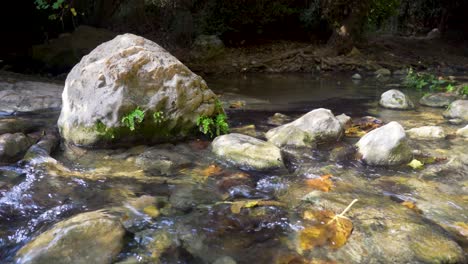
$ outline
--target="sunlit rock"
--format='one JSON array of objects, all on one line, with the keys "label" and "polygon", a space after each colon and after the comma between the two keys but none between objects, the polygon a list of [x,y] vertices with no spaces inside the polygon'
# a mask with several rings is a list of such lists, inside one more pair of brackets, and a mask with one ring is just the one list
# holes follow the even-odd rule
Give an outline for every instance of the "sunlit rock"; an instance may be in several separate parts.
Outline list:
[{"label": "sunlit rock", "polygon": [[266,134],[266,138],[272,143],[279,147],[287,146],[302,147],[314,147],[317,143],[338,141],[344,133],[344,130],[340,122],[333,114],[330,110],[321,108],[313,110],[292,122],[270,130]]},{"label": "sunlit rock", "polygon": [[407,134],[409,138],[416,139],[423,139],[421,140],[428,139],[441,139],[445,138],[446,135],[443,128],[439,126],[422,126],[424,127],[413,128],[406,131],[406,135]]},{"label": "sunlit rock", "polygon": [[443,114],[445,118],[450,119],[458,119],[462,121],[463,122],[467,122],[468,120],[468,100],[457,100],[453,102],[452,102],[447,109]]},{"label": "sunlit rock", "polygon": [[398,122],[390,122],[390,123],[374,130],[368,133],[359,140],[356,145],[363,161],[370,165],[397,165],[409,162],[412,158],[412,153],[407,143],[406,134],[404,129]]},{"label": "sunlit rock", "polygon": [[395,89],[394,89],[384,92],[381,96],[381,100],[380,98],[379,104],[383,107],[391,109],[405,110],[414,108],[414,104],[409,97],[400,91]]},{"label": "sunlit rock", "polygon": [[280,149],[269,142],[266,142],[249,136],[240,134],[234,133],[217,137],[212,143],[212,149],[215,154],[223,160],[233,164],[242,168],[261,170],[267,170],[281,168],[283,165]]},{"label": "sunlit rock", "polygon": [[[223,111],[221,107],[215,105],[216,96],[207,86],[203,79],[192,72],[183,64],[157,44],[144,38],[130,34],[124,34],[100,45],[78,63],[68,75],[63,93],[63,105],[58,125],[62,137],[68,142],[78,145],[90,146],[95,145],[111,145],[139,141],[147,143],[161,142],[179,139],[192,133],[196,125],[197,118],[201,116],[212,116]],[[127,116],[127,124],[123,121]],[[132,112],[137,114],[132,118]]]},{"label": "sunlit rock", "polygon": [[56,224],[50,229],[39,235],[20,249],[16,255],[17,263],[21,264],[26,263],[30,264],[51,263],[56,263],[85,264],[92,263],[99,264],[112,263],[123,246],[123,239],[125,231],[118,219],[102,211],[94,211],[80,214]]}]

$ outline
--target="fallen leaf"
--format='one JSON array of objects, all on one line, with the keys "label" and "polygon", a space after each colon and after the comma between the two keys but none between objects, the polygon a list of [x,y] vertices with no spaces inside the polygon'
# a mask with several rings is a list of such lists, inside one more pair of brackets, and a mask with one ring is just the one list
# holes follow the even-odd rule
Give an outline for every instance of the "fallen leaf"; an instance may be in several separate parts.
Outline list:
[{"label": "fallen leaf", "polygon": [[327,175],[323,175],[317,178],[311,179],[307,179],[305,182],[307,186],[315,190],[318,190],[326,192],[330,191],[331,188],[333,183],[330,178],[333,176],[330,174],[325,174]]},{"label": "fallen leaf", "polygon": [[404,201],[400,204],[420,214],[424,213],[419,209],[414,202],[408,201]]},{"label": "fallen leaf", "polygon": [[332,248],[335,249],[342,247],[347,241],[353,230],[353,225],[351,220],[344,216],[344,215],[357,200],[354,200],[342,213],[337,215],[333,212],[328,210],[312,211],[306,211],[303,215],[305,220],[309,220],[313,223],[299,232],[299,248],[302,250],[309,250],[321,246],[327,245]]},{"label": "fallen leaf", "polygon": [[345,136],[350,137],[361,137],[365,135],[366,133],[366,132],[362,130],[359,126],[354,126],[345,130]]},{"label": "fallen leaf", "polygon": [[220,174],[222,171],[222,169],[218,166],[213,164],[211,165],[210,165],[201,171],[201,174],[206,177],[207,177]]},{"label": "fallen leaf", "polygon": [[258,206],[272,206],[283,207],[286,205],[282,203],[277,201],[273,201],[255,200],[244,200],[242,201],[236,201],[231,203],[231,212],[235,214],[239,214],[240,213],[242,208],[250,208]]},{"label": "fallen leaf", "polygon": [[150,205],[150,206],[145,207],[143,210],[144,213],[153,218],[155,218],[159,216],[160,214],[159,210],[154,205]]},{"label": "fallen leaf", "polygon": [[408,166],[409,166],[414,169],[422,169],[424,165],[423,163],[416,159],[413,159],[409,164],[408,162]]}]

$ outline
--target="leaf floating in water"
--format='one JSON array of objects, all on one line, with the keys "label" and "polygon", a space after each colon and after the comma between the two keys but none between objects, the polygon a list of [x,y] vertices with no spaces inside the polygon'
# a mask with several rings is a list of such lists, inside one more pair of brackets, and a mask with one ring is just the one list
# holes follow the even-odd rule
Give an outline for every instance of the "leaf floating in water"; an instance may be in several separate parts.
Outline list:
[{"label": "leaf floating in water", "polygon": [[201,171],[201,174],[206,177],[212,176],[215,175],[219,175],[222,171],[222,169],[218,166],[213,164],[209,166]]},{"label": "leaf floating in water", "polygon": [[231,207],[231,212],[235,214],[239,214],[240,213],[242,208],[252,208],[258,206],[272,206],[283,207],[286,205],[282,203],[277,201],[273,201],[253,200],[245,200],[243,201],[238,201],[232,202]]},{"label": "leaf floating in water", "polygon": [[307,179],[305,183],[306,183],[307,186],[312,188],[313,189],[322,191],[327,192],[329,192],[331,188],[333,183],[330,178],[333,176],[330,174],[325,174],[327,175],[323,175],[317,178],[311,179]]},{"label": "leaf floating in water", "polygon": [[159,216],[160,214],[160,210],[159,212],[158,208],[153,205],[152,205],[145,207],[143,210],[144,213],[153,218],[155,218]]},{"label": "leaf floating in water", "polygon": [[345,135],[348,137],[361,137],[365,135],[366,133],[366,132],[362,130],[359,126],[354,126],[345,130]]},{"label": "leaf floating in water", "polygon": [[400,204],[402,205],[418,213],[418,214],[422,214],[423,213],[422,210],[419,209],[414,202],[408,201],[404,201]]},{"label": "leaf floating in water", "polygon": [[408,166],[409,166],[414,169],[422,169],[424,165],[422,162],[416,159],[413,159],[409,164],[408,162]]},{"label": "leaf floating in water", "polygon": [[314,220],[315,224],[311,226],[307,227],[300,231],[299,238],[299,246],[301,250],[310,250],[316,247],[327,245],[332,248],[336,249],[344,245],[347,241],[353,230],[353,225],[350,219],[349,219],[343,215],[345,214],[357,200],[356,198],[341,214],[337,215],[330,211],[326,210],[312,212],[308,211],[304,212],[304,219],[309,220]]}]

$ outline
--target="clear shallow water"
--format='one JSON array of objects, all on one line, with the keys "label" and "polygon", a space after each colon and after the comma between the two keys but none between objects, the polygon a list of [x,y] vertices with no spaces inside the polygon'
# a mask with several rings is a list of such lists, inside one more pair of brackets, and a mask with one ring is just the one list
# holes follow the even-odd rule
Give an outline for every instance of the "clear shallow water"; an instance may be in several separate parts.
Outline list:
[{"label": "clear shallow water", "polygon": [[[172,241],[160,256],[162,263],[212,263],[218,259],[228,256],[240,263],[293,263],[294,259],[325,260],[346,258],[351,249],[363,241],[362,237],[385,233],[378,229],[366,231],[362,217],[379,218],[370,208],[385,208],[386,216],[396,222],[408,218],[410,223],[429,221],[451,233],[460,245],[466,244],[466,237],[457,236],[457,223],[468,222],[467,191],[466,140],[454,138],[437,141],[410,141],[411,146],[430,156],[446,158],[446,161],[427,166],[423,171],[416,171],[406,166],[391,168],[368,167],[355,160],[332,161],[329,154],[339,146],[352,146],[357,138],[345,138],[343,142],[336,145],[290,154],[287,159],[288,170],[265,172],[242,171],[216,159],[209,150],[209,141],[193,139],[176,145],[159,145],[157,149],[176,154],[174,166],[165,171],[138,160],[142,154],[153,150],[143,146],[127,149],[86,151],[80,150],[57,150],[52,156],[64,166],[30,166],[21,164],[0,167],[0,258],[6,263],[13,262],[16,251],[27,242],[59,221],[81,212],[126,205],[136,198],[146,195],[156,196],[161,214],[158,218],[138,220],[130,227],[119,260],[131,259],[144,260],[154,253],[146,241],[163,236]],[[260,134],[273,127],[266,122],[276,111],[296,117],[318,107],[330,108],[335,114],[345,113],[355,118],[371,114],[387,121],[399,121],[407,128],[425,125],[442,125],[448,133],[453,133],[457,127],[447,125],[441,116],[442,109],[419,108],[414,111],[392,111],[379,108],[376,103],[381,93],[399,80],[383,82],[370,78],[355,83],[347,76],[329,76],[322,78],[310,75],[276,75],[210,76],[206,78],[208,84],[229,107],[230,102],[245,101],[245,107],[228,110],[231,126],[254,124]],[[297,252],[297,234],[307,223],[300,215],[304,208],[323,208],[340,213],[353,198],[361,200],[348,212],[355,228],[346,245],[341,250],[333,250],[326,246],[317,248],[301,255]],[[317,192],[304,184],[305,180],[322,174],[332,174],[333,186],[330,192]],[[232,211],[232,202],[252,199],[279,202],[276,206],[259,206],[242,209],[238,214]],[[417,214],[400,204],[404,201],[413,201],[424,214]],[[430,238],[430,234],[422,231],[417,235]],[[309,194],[311,202],[304,202],[303,197]],[[378,254],[371,247],[367,254]],[[421,94],[411,93],[416,99]]]}]

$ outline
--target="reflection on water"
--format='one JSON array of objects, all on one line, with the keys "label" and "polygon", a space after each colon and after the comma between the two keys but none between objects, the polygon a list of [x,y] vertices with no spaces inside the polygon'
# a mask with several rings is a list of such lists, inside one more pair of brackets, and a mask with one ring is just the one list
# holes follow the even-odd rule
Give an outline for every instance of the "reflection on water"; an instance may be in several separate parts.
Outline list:
[{"label": "reflection on water", "polygon": [[[454,234],[459,244],[466,243],[466,237],[456,235],[458,223],[466,223],[468,219],[466,142],[459,138],[436,141],[410,141],[411,146],[427,156],[438,157],[443,161],[427,165],[424,170],[417,171],[405,166],[393,168],[368,167],[355,160],[330,161],[330,153],[338,147],[352,146],[357,139],[347,138],[340,144],[285,154],[289,170],[266,172],[243,171],[218,161],[211,153],[207,142],[194,139],[174,145],[160,145],[153,148],[142,146],[126,149],[77,151],[63,148],[53,155],[60,165],[29,165],[23,162],[15,165],[0,167],[0,259],[5,263],[13,262],[15,253],[20,247],[55,223],[78,213],[100,209],[123,208],[131,209],[134,218],[126,219],[124,224],[128,233],[119,260],[149,261],[157,257],[163,263],[231,263],[232,259],[239,263],[304,263],[334,260],[358,264],[364,254],[371,258],[381,258],[379,244],[392,240],[393,235],[409,233],[393,248],[396,252],[386,254],[401,255],[411,260],[417,256],[404,251],[411,235],[422,236],[437,225]],[[254,124],[260,133],[274,126],[267,123],[267,118],[280,111],[295,117],[317,107],[328,107],[336,114],[345,113],[356,118],[369,114],[379,117],[385,122],[398,121],[406,128],[424,125],[442,125],[450,135],[457,128],[447,125],[441,116],[442,109],[419,108],[414,111],[393,111],[380,109],[375,102],[381,93],[398,80],[383,82],[372,79],[354,82],[347,76],[331,76],[319,78],[310,74],[252,75],[242,76],[213,76],[206,78],[209,86],[225,100],[246,100],[245,108],[227,111],[232,125]],[[308,225],[301,212],[311,209],[325,209],[340,213],[354,198],[360,201],[347,213],[355,226],[348,242],[340,251],[321,246],[307,253],[297,251],[297,233]],[[317,191],[304,184],[305,180],[331,173],[332,186],[329,192]],[[401,204],[406,201],[415,203],[422,214],[415,213]],[[140,205],[145,194],[155,197],[151,206]],[[417,245],[428,241],[410,240]],[[259,201],[269,201],[264,204],[255,204]],[[430,241],[443,241],[438,237]],[[249,204],[241,201],[257,201]]]}]

